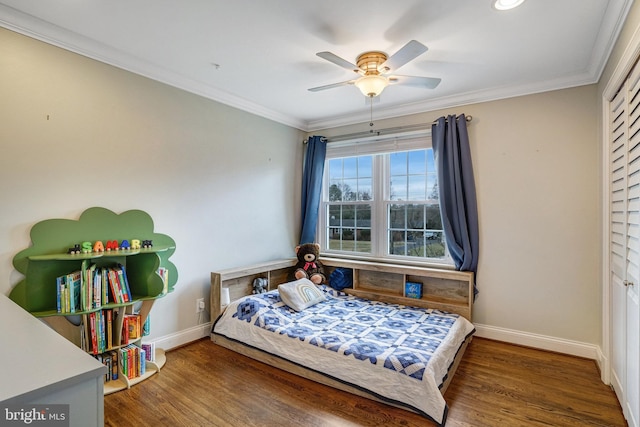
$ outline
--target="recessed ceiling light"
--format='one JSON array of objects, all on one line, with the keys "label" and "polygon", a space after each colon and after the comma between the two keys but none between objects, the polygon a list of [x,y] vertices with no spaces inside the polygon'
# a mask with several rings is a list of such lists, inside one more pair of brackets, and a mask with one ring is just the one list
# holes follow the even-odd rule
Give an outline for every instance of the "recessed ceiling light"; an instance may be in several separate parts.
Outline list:
[{"label": "recessed ceiling light", "polygon": [[494,0],[493,3],[493,8],[500,11],[513,9],[514,8],[521,5],[525,0]]}]

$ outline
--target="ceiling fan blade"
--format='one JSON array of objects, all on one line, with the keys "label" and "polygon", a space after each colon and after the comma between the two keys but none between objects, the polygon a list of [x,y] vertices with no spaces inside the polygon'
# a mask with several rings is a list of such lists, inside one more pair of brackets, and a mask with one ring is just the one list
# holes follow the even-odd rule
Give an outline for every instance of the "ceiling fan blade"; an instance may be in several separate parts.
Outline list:
[{"label": "ceiling fan blade", "polygon": [[408,76],[394,75],[388,77],[390,84],[398,84],[416,87],[420,87],[429,89],[433,89],[438,86],[441,81],[440,78],[425,77],[413,76]]},{"label": "ceiling fan blade", "polygon": [[355,84],[355,80],[351,80],[347,81],[320,86],[312,88],[310,88],[307,90],[314,92],[330,89],[342,86],[351,85]]},{"label": "ceiling fan blade", "polygon": [[358,66],[332,53],[327,51],[319,52],[316,55],[345,69],[358,73],[362,72]]},{"label": "ceiling fan blade", "polygon": [[411,40],[382,64],[378,67],[378,71],[382,73],[388,73],[401,67],[407,63],[428,50],[428,48],[421,43],[415,40]]}]

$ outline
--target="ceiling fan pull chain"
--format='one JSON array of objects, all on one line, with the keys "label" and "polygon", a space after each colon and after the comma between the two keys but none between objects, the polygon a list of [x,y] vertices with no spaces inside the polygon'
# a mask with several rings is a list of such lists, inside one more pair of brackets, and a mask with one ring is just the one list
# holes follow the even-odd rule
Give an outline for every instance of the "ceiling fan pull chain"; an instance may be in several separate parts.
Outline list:
[{"label": "ceiling fan pull chain", "polygon": [[369,126],[371,127],[370,132],[371,133],[373,133],[374,132],[373,127],[374,126],[373,119],[373,95],[369,95],[370,103],[370,121]]}]

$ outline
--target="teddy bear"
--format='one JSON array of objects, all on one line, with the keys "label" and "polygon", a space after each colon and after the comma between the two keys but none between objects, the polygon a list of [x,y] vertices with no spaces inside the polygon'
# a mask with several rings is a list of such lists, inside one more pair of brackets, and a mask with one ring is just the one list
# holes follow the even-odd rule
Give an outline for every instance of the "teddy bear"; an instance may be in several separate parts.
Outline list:
[{"label": "teddy bear", "polygon": [[317,285],[325,282],[326,278],[322,264],[318,259],[320,249],[320,245],[316,243],[307,243],[297,246],[295,249],[298,261],[295,266],[294,275],[296,279],[307,278]]}]

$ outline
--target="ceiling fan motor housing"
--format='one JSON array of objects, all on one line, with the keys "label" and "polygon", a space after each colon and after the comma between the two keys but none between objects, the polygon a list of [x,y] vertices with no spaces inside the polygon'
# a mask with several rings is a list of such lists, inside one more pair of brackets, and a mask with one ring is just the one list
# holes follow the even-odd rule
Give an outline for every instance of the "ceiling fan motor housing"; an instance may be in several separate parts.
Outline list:
[{"label": "ceiling fan motor housing", "polygon": [[357,57],[357,66],[367,75],[375,74],[374,75],[380,74],[384,70],[378,70],[378,67],[384,63],[389,58],[385,53],[377,51],[371,51],[363,53]]}]

